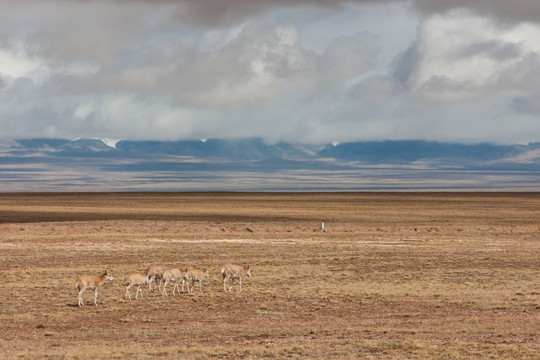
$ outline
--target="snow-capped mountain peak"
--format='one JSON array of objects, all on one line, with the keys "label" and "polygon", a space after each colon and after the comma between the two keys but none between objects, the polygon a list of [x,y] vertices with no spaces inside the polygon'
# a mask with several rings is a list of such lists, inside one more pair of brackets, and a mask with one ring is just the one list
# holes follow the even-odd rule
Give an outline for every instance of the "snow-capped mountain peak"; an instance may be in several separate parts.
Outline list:
[{"label": "snow-capped mountain peak", "polygon": [[112,148],[116,149],[116,145],[120,140],[121,139],[116,139],[102,138],[101,141],[106,145]]}]

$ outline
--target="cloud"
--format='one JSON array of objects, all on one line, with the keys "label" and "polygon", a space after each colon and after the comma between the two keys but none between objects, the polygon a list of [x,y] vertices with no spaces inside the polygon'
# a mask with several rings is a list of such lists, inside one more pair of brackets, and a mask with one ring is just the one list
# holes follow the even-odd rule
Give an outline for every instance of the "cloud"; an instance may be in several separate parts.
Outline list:
[{"label": "cloud", "polygon": [[[92,25],[91,19],[99,16],[101,24],[111,25],[118,24],[127,25],[126,31],[122,31],[118,34],[110,33],[112,40],[119,37],[131,36],[130,18],[136,21],[144,17],[143,25],[149,27],[182,23],[189,26],[210,27],[222,27],[244,20],[250,17],[278,7],[295,7],[310,6],[337,10],[351,1],[345,0],[337,0],[333,1],[319,0],[205,0],[100,0],[93,1],[71,0],[49,0],[45,2],[38,0],[20,0],[16,1],[0,0],[0,7],[1,13],[17,17],[10,21],[11,25],[19,25],[19,29],[26,28],[25,35],[36,35],[40,24],[46,24],[48,29],[55,24],[59,25],[55,29],[65,29],[72,25],[76,25],[89,31],[88,37],[100,36],[101,26]],[[355,3],[370,3],[376,0],[356,0]],[[24,21],[31,18],[40,20],[37,24]],[[73,36],[68,31],[61,34],[69,39]]]},{"label": "cloud", "polygon": [[[83,60],[109,64],[124,56],[128,56],[132,49],[150,42],[163,40],[164,34],[171,34],[178,29],[182,29],[186,33],[208,29],[225,29],[271,10],[281,8],[299,8],[308,6],[329,10],[328,16],[341,10],[347,5],[354,4],[408,3],[404,0],[385,1],[365,0],[348,1],[342,0],[333,1],[319,0],[202,0],[198,1],[186,0],[118,0],[113,1],[101,0],[94,1],[60,0],[41,1],[31,0],[22,0],[16,1],[0,0],[0,48],[11,48],[16,44],[21,44],[28,55],[46,58],[50,61],[67,62]],[[531,20],[538,16],[540,3],[536,1],[519,0],[510,2],[505,0],[454,1],[430,0],[412,0],[413,8],[428,14],[438,14],[461,8],[466,8],[483,15],[502,16],[506,14],[515,14],[510,17],[516,22]],[[311,16],[323,16],[319,13]]]},{"label": "cloud", "polygon": [[52,78],[50,87],[61,90],[64,94],[75,94],[111,92],[138,93],[169,96],[179,105],[202,108],[222,108],[248,106],[255,103],[276,100],[288,89],[296,88],[303,92],[323,86],[336,86],[367,72],[380,51],[376,39],[370,35],[361,33],[353,36],[335,39],[321,55],[301,47],[298,31],[294,26],[284,26],[270,22],[253,22],[221,34],[219,40],[214,36],[209,36],[210,45],[204,41],[196,43],[185,43],[181,41],[164,49],[160,44],[145,47],[121,64],[103,67],[90,77],[60,73]]},{"label": "cloud", "polygon": [[[3,105],[0,109],[0,133],[15,137],[43,136],[177,139],[189,137],[242,136],[266,136],[277,140],[286,136],[308,138],[319,131],[318,121],[309,124],[306,120],[319,110],[319,101],[322,85],[331,92],[346,82],[369,71],[379,51],[376,37],[366,33],[336,37],[321,54],[303,48],[300,40],[301,34],[294,24],[259,18],[247,20],[217,29],[194,29],[184,25],[174,27],[162,9],[178,6],[166,2],[152,3],[136,2],[133,8],[121,14],[128,3],[88,2],[51,2],[46,5],[23,0],[16,6],[0,2],[4,10],[11,6],[12,13],[0,12],[0,25],[0,44],[32,66],[12,72],[16,77],[3,73],[6,85],[0,89]],[[34,73],[37,68],[46,73],[39,76]],[[156,24],[157,19],[167,19],[165,23]]]},{"label": "cloud", "polygon": [[[263,0],[115,0],[75,1],[0,0],[0,119],[0,133],[33,136],[45,136],[176,139],[180,138],[258,136],[275,140],[340,141],[360,139],[415,138],[460,140],[540,137],[529,119],[538,112],[534,103],[540,93],[540,81],[536,75],[540,67],[540,33],[535,2],[409,0],[383,1]],[[508,131],[509,122],[517,126]]]},{"label": "cloud", "polygon": [[419,50],[419,41],[415,39],[406,50],[401,53],[397,55],[391,67],[391,73],[394,78],[402,84],[404,85],[408,84],[411,79],[413,75],[417,70],[419,65],[422,58],[422,55]]},{"label": "cloud", "polygon": [[453,10],[463,8],[469,9],[481,16],[487,16],[510,22],[523,22],[525,21],[536,22],[540,21],[540,2],[533,0],[515,0],[511,1],[505,0],[454,0],[450,1],[446,0],[413,0],[412,3],[417,10],[430,14],[438,14],[447,12]]},{"label": "cloud", "polygon": [[540,70],[540,39],[540,26],[531,24],[516,25],[509,27],[501,27],[494,21],[463,10],[457,10],[444,15],[433,16],[423,22],[418,30],[417,37],[405,51],[394,61],[392,73],[394,77],[418,95],[435,100],[453,101],[457,99],[496,96],[521,96],[531,92],[540,91],[540,84],[533,75]]},{"label": "cloud", "polygon": [[511,104],[513,109],[518,113],[526,115],[537,116],[540,114],[540,94],[534,94],[534,95],[522,97],[517,97],[513,99]]},{"label": "cloud", "polygon": [[490,39],[486,40],[481,40],[459,48],[455,55],[455,59],[466,58],[473,58],[479,56],[483,56],[498,62],[509,61],[520,58],[523,52],[522,44],[505,42],[497,39]]},{"label": "cloud", "polygon": [[42,57],[52,61],[63,63],[81,60],[109,63],[122,54],[122,51],[139,42],[151,33],[153,25],[145,22],[145,17],[151,10],[148,6],[136,2],[129,6],[121,6],[120,4],[101,2],[58,1],[36,2],[23,0],[19,6],[6,5],[6,1],[0,2],[0,47],[11,48],[15,44],[19,44],[28,55],[36,57]]},{"label": "cloud", "polygon": [[[180,5],[176,15],[183,21],[201,24],[207,26],[213,26],[224,22],[237,20],[276,7],[285,7],[314,6],[337,9],[347,3],[363,4],[388,2],[389,3],[406,2],[406,0],[338,0],[331,1],[323,0],[230,0],[226,1],[218,0],[201,0],[197,1],[187,0],[146,0],[142,2]],[[536,22],[540,20],[540,3],[535,0],[477,0],[473,1],[467,0],[411,0],[412,5],[419,11],[430,14],[442,13],[459,8],[467,8],[483,16],[492,16],[507,21],[529,21]],[[132,4],[141,0],[116,0],[120,2]]]},{"label": "cloud", "polygon": [[403,95],[405,89],[402,83],[392,76],[386,75],[375,75],[365,79],[351,87],[350,93],[353,98],[365,101],[376,102],[383,102],[388,101]]},{"label": "cloud", "polygon": [[110,66],[104,66],[89,78],[59,74],[54,80],[62,88],[64,93],[89,93],[109,91],[156,94],[172,96],[177,103],[187,106],[205,107],[240,106],[275,98],[281,88],[301,82],[312,77],[315,71],[314,55],[299,45],[297,30],[293,27],[267,23],[249,23],[239,29],[232,29],[219,40],[211,38],[212,46],[204,42],[185,42],[171,43],[164,47],[160,43],[133,50],[132,56]]},{"label": "cloud", "polygon": [[340,81],[347,80],[356,76],[361,75],[372,66],[380,50],[377,40],[374,36],[366,33],[362,33],[349,37],[343,37],[335,39],[328,47],[322,56],[319,57],[318,61],[322,75],[332,81]]}]

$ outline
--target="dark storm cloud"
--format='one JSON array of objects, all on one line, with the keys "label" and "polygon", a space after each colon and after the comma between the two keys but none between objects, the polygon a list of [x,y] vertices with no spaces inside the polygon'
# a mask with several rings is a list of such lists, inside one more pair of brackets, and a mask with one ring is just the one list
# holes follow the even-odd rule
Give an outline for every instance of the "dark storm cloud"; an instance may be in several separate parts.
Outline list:
[{"label": "dark storm cloud", "polygon": [[540,20],[540,1],[534,0],[450,0],[335,0],[331,1],[327,0],[225,0],[116,0],[120,2],[133,4],[138,2],[170,4],[181,5],[175,15],[185,21],[212,26],[224,22],[236,20],[271,8],[280,7],[305,6],[316,6],[326,8],[338,8],[348,3],[362,4],[367,3],[391,3],[408,2],[421,12],[430,13],[443,13],[450,10],[460,8],[467,8],[482,15],[493,16],[508,21],[531,21],[536,22]]},{"label": "dark storm cloud", "polygon": [[25,52],[33,56],[44,56],[54,61],[72,61],[80,59],[103,62],[111,62],[125,46],[136,43],[147,36],[151,31],[152,24],[145,25],[145,16],[149,15],[149,9],[147,5],[137,4],[130,6],[123,6],[119,4],[96,1],[33,1],[23,0],[14,2],[0,1],[0,47],[12,47],[16,45],[23,46]]},{"label": "dark storm cloud", "polygon": [[[347,3],[363,3],[404,2],[404,0],[277,0],[159,0],[116,0],[125,3],[134,3],[138,2],[180,4],[184,12],[179,14],[185,20],[192,20],[201,22],[208,25],[249,15],[274,7],[282,6],[302,6],[306,5],[330,8],[337,8]],[[439,13],[458,8],[468,8],[480,14],[495,16],[502,19],[516,21],[540,21],[540,2],[536,0],[450,0],[409,0],[420,11],[431,13]]]},{"label": "dark storm cloud", "polygon": [[412,4],[419,10],[426,13],[443,13],[450,10],[460,8],[467,8],[481,15],[488,16],[493,16],[499,19],[512,22],[516,22],[527,21],[536,22],[540,21],[540,1],[534,0],[443,0],[412,0]]},{"label": "dark storm cloud", "polygon": [[150,8],[169,6],[169,14],[184,22],[206,26],[214,26],[238,20],[264,11],[272,8],[283,7],[315,6],[330,9],[338,9],[348,3],[364,4],[369,3],[410,3],[416,9],[424,13],[443,13],[450,10],[460,8],[467,8],[482,15],[492,16],[509,21],[531,21],[536,22],[540,20],[540,2],[536,0],[451,0],[335,0],[331,1],[327,0],[97,0],[93,1],[79,0],[52,0],[48,1],[26,0],[1,0],[0,5],[5,11],[18,8],[32,6],[40,3],[57,4],[67,12],[71,12],[70,6],[92,3],[120,4],[128,7],[139,8],[143,7]]},{"label": "dark storm cloud", "polygon": [[[338,9],[345,4],[352,1],[344,0],[267,0],[97,0],[93,1],[81,0],[51,0],[47,1],[27,0],[0,0],[0,5],[5,11],[23,8],[27,8],[44,3],[48,6],[55,3],[59,9],[63,8],[65,12],[71,13],[82,9],[91,4],[95,6],[100,3],[109,6],[119,5],[125,8],[147,9],[146,11],[160,7],[165,7],[172,18],[191,25],[208,26],[217,26],[237,21],[272,8],[281,7],[314,6],[330,9]],[[373,3],[377,0],[354,0],[353,3]],[[108,16],[107,12],[103,12],[103,16]],[[118,19],[120,23],[123,19]]]}]

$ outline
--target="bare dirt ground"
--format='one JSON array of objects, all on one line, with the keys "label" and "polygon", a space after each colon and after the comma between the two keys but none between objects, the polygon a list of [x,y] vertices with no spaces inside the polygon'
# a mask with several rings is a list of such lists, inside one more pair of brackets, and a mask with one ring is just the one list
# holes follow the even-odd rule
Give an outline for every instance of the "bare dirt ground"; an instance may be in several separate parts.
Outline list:
[{"label": "bare dirt ground", "polygon": [[[5,359],[69,359],[82,358],[105,359],[144,358],[191,359],[222,358],[298,358],[315,359],[348,358],[403,359],[539,359],[540,351],[540,193],[320,193],[298,194],[228,193],[125,193],[121,194],[0,194],[0,358]],[[204,282],[203,292],[164,297],[143,288],[144,299],[125,301],[124,274],[143,271],[153,263],[177,267],[189,265],[210,269],[210,279]],[[99,275],[105,268],[117,278],[100,289],[97,307],[92,304],[93,292],[85,293],[86,307],[78,308],[75,281],[82,274]],[[253,276],[244,281],[244,292],[223,293],[220,270],[225,263],[251,264]]]}]

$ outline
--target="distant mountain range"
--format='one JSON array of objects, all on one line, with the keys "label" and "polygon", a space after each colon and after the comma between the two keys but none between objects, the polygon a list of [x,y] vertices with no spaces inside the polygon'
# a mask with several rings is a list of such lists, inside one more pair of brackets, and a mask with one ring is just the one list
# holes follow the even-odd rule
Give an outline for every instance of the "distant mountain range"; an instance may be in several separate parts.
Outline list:
[{"label": "distant mountain range", "polygon": [[227,160],[231,161],[275,159],[293,160],[298,161],[331,158],[338,160],[355,161],[371,164],[406,164],[421,160],[452,164],[456,166],[473,165],[515,164],[520,166],[524,164],[540,166],[540,143],[521,145],[465,144],[415,140],[354,142],[327,144],[299,144],[283,142],[269,144],[258,138],[241,139],[237,140],[213,139],[173,141],[113,141],[106,139],[37,139],[0,140],[0,154],[26,155],[38,152],[58,157],[78,157],[82,156],[117,157],[145,154],[159,154]]},{"label": "distant mountain range", "polygon": [[231,140],[213,139],[170,141],[136,141],[101,139],[38,139],[0,140],[0,191],[65,191],[174,190],[182,191],[201,190],[270,190],[301,191],[334,190],[540,190],[540,143],[516,145],[442,143],[431,141],[378,141],[323,144],[303,144],[283,142],[271,144],[257,138]]}]

